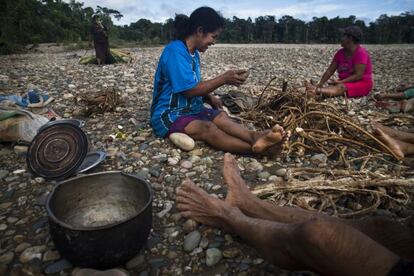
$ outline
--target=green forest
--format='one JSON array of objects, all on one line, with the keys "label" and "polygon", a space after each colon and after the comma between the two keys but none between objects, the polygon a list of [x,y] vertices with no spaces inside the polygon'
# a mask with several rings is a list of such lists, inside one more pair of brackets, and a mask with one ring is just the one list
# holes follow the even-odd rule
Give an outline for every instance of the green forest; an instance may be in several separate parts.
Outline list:
[{"label": "green forest", "polygon": [[[0,54],[6,54],[18,51],[28,44],[48,43],[52,42],[67,43],[91,41],[89,31],[93,14],[101,14],[105,25],[110,28],[110,41],[144,44],[163,44],[173,39],[173,19],[171,18],[162,23],[142,19],[128,25],[119,26],[116,21],[123,17],[119,11],[104,7],[85,7],[83,3],[72,0],[68,3],[61,0],[1,0],[0,5]],[[340,40],[338,28],[354,24],[360,26],[365,34],[364,43],[380,44],[401,43],[414,43],[414,11],[408,11],[397,16],[382,15],[368,25],[354,16],[329,18],[325,17],[314,17],[308,22],[287,15],[279,18],[269,15],[245,19],[235,17],[226,19],[226,26],[218,42],[229,43],[336,43]]]}]

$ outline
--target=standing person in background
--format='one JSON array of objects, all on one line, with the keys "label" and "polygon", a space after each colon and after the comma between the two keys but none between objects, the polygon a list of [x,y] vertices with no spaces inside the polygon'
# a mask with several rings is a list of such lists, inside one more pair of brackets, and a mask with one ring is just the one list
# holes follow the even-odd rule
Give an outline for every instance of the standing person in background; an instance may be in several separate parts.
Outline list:
[{"label": "standing person in background", "polygon": [[[373,87],[372,74],[372,67],[370,55],[366,49],[360,45],[363,35],[361,29],[357,26],[350,26],[340,31],[343,33],[341,40],[341,46],[344,47],[337,51],[330,65],[322,77],[319,83],[315,86],[307,82],[305,84],[307,92],[313,95],[321,95],[330,97],[343,96],[345,95],[350,98],[367,96]],[[335,72],[337,69],[339,78],[333,84],[323,87],[323,86]]]},{"label": "standing person in background", "polygon": [[106,64],[108,56],[109,56],[109,50],[108,31],[107,27],[102,24],[101,20],[99,15],[94,15],[92,19],[91,33],[93,37],[95,51],[96,53],[96,57],[97,63],[98,65],[105,64]]}]

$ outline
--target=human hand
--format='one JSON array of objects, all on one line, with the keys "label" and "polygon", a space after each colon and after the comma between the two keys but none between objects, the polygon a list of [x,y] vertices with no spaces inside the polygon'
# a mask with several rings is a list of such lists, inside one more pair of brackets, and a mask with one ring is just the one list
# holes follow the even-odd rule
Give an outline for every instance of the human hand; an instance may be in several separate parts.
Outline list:
[{"label": "human hand", "polygon": [[249,75],[247,70],[227,70],[223,75],[226,84],[231,85],[239,86],[245,82],[248,76]]},{"label": "human hand", "polygon": [[223,108],[223,104],[220,98],[216,96],[212,95],[211,94],[209,101],[210,99],[210,104],[213,108],[214,109],[218,109],[222,110]]},{"label": "human hand", "polygon": [[332,79],[328,80],[328,85],[336,85],[337,84],[335,79]]}]

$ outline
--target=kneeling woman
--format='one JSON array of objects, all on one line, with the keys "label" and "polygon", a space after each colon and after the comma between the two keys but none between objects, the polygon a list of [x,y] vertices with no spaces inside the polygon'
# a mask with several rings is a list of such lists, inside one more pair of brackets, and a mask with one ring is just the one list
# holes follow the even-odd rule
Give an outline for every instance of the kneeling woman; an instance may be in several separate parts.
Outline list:
[{"label": "kneeling woman", "polygon": [[[312,94],[319,94],[325,96],[332,97],[345,95],[350,98],[357,97],[362,97],[368,95],[373,88],[371,59],[366,49],[360,45],[362,38],[362,32],[360,28],[356,26],[350,26],[342,30],[343,34],[341,41],[341,46],[344,47],[337,51],[329,67],[322,77],[319,83],[315,86],[308,83],[305,83],[307,91]],[[337,69],[339,78],[331,85],[324,87],[323,86],[335,72]]]},{"label": "kneeling woman", "polygon": [[[261,132],[251,131],[234,122],[221,109],[221,101],[210,93],[225,84],[239,86],[247,79],[246,70],[231,70],[212,79],[203,81],[201,79],[199,52],[205,52],[209,46],[214,45],[224,25],[224,18],[212,8],[206,7],[197,8],[189,17],[181,15],[176,16],[175,21],[176,35],[177,39],[168,44],[161,55],[155,76],[153,96],[151,110],[151,125],[158,137],[168,137],[171,133],[178,132],[185,133],[195,139],[202,140],[219,150],[236,153],[276,154],[280,149],[288,135],[280,126],[275,126],[272,130]],[[214,109],[208,109],[203,106],[204,101],[208,102]]]}]

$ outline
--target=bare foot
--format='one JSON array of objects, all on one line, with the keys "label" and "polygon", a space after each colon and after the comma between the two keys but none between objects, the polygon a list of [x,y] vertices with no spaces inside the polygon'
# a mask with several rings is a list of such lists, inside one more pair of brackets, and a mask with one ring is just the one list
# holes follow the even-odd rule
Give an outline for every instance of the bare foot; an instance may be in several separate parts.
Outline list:
[{"label": "bare foot", "polygon": [[314,97],[316,96],[316,89],[317,87],[315,86],[310,82],[306,80],[305,80],[304,84],[305,88],[306,91],[309,96]]},{"label": "bare foot", "polygon": [[224,181],[228,187],[227,195],[225,201],[231,205],[239,208],[243,210],[243,203],[250,197],[256,198],[250,191],[245,182],[241,176],[239,168],[237,162],[234,157],[230,153],[226,153],[224,157],[223,173]]},{"label": "bare foot", "polygon": [[406,105],[406,101],[376,101],[375,104],[376,107],[379,108],[385,109],[393,113],[403,112],[405,109]]},{"label": "bare foot", "polygon": [[260,131],[254,131],[252,135],[252,138],[251,143],[253,144],[263,136],[271,132],[271,131],[269,128],[268,130]]},{"label": "bare foot", "polygon": [[394,138],[398,138],[399,136],[397,132],[393,129],[389,127],[383,125],[377,122],[372,122],[371,124],[373,131],[374,134],[379,135],[378,133],[378,129],[380,129],[384,132],[390,136]]},{"label": "bare foot", "polygon": [[255,153],[262,153],[271,147],[281,142],[286,134],[282,127],[278,125],[277,125],[273,127],[271,131],[267,132],[256,140],[252,147],[252,151]]},{"label": "bare foot", "polygon": [[184,217],[192,219],[200,223],[211,226],[221,228],[228,228],[223,219],[225,216],[226,208],[231,208],[231,206],[221,200],[210,195],[202,189],[198,187],[190,180],[186,178],[182,183],[178,190],[176,199],[177,203],[177,207],[181,212]]},{"label": "bare foot", "polygon": [[380,128],[377,128],[374,133],[378,139],[382,141],[382,142],[390,148],[399,159],[403,159],[405,157],[403,152],[401,148],[400,141],[397,140],[393,138],[385,132]]},{"label": "bare foot", "polygon": [[385,92],[379,92],[381,93],[374,94],[374,98],[377,100],[383,100],[387,98],[385,94],[383,93]]},{"label": "bare foot", "polygon": [[377,129],[380,129],[387,134],[393,138],[397,139],[395,140],[403,141],[407,142],[412,143],[413,139],[411,134],[400,130],[391,128],[392,127],[385,126],[377,122],[372,122],[371,124],[374,134],[377,133]]},{"label": "bare foot", "polygon": [[287,131],[280,142],[277,144],[271,147],[266,151],[266,155],[269,156],[275,156],[280,155],[282,151],[283,151],[288,148],[289,139],[291,135],[291,131]]}]

